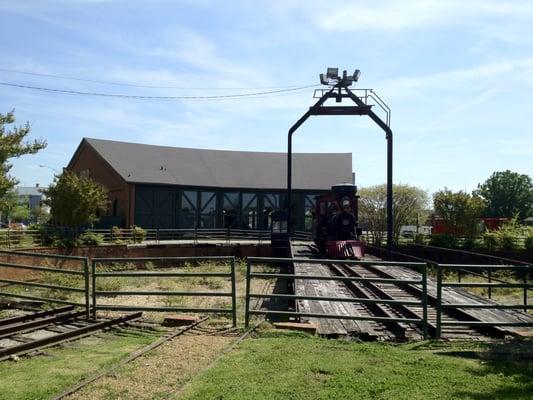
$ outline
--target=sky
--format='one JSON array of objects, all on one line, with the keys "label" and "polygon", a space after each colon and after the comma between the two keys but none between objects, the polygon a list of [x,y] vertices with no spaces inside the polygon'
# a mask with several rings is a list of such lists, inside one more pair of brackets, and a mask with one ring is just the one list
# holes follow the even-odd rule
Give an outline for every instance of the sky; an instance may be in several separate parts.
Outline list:
[{"label": "sky", "polygon": [[[394,136],[394,181],[418,186],[432,193],[443,188],[471,191],[496,171],[508,169],[533,176],[533,1],[453,0],[356,1],[278,0],[261,1],[155,0],[149,2],[133,0],[0,0],[0,37],[0,114],[15,109],[18,124],[31,123],[30,139],[45,138],[49,146],[38,154],[13,160],[12,174],[25,186],[50,184],[55,171],[66,166],[82,138],[86,137],[193,148],[286,152],[288,128],[314,103],[314,87],[247,98],[156,100],[66,94],[4,85],[11,84],[83,92],[148,96],[215,96],[262,92],[320,84],[318,75],[330,67],[362,71],[356,88],[372,88],[391,108],[391,126]],[[323,116],[310,118],[294,135],[294,152],[351,152],[358,186],[368,186],[386,182],[386,140],[383,132],[366,116]]]}]

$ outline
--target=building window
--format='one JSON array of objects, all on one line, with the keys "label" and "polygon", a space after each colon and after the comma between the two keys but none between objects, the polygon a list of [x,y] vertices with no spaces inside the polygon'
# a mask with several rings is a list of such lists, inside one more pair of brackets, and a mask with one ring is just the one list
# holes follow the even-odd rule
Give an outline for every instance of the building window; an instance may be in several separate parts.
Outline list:
[{"label": "building window", "polygon": [[258,229],[258,198],[257,194],[251,193],[242,193],[242,209],[241,224],[243,229]]},{"label": "building window", "polygon": [[196,191],[183,191],[181,199],[180,222],[180,228],[187,229],[191,229],[196,228],[197,202],[198,194]]},{"label": "building window", "polygon": [[239,192],[226,192],[223,196],[223,205],[222,210],[223,214],[224,228],[237,228],[239,225],[240,203],[239,198]]},{"label": "building window", "polygon": [[88,169],[84,169],[79,172],[79,177],[82,178],[90,178],[90,170]]},{"label": "building window", "polygon": [[113,201],[112,212],[112,216],[115,217],[117,216],[118,210],[118,199],[116,199]]},{"label": "building window", "polygon": [[280,210],[280,194],[269,193],[264,195],[263,200],[263,229],[270,229],[272,224],[272,213]]},{"label": "building window", "polygon": [[201,192],[201,202],[200,211],[199,228],[216,228],[216,218],[217,214],[216,205],[216,192]]},{"label": "building window", "polygon": [[304,198],[304,230],[307,231],[312,231],[313,227],[313,213],[314,207],[316,202],[315,197],[319,195],[315,194],[312,194],[310,195],[305,195]]}]

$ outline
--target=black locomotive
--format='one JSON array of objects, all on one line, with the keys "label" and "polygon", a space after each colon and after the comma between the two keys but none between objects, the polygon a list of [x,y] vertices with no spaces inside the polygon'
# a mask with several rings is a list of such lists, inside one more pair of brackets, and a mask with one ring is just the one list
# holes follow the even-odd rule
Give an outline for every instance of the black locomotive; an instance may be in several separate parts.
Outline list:
[{"label": "black locomotive", "polygon": [[362,230],[358,224],[358,201],[357,188],[354,184],[344,183],[332,186],[331,193],[316,197],[316,202],[314,212],[313,238],[321,254],[333,258],[362,258],[364,255],[364,244],[359,240]]}]

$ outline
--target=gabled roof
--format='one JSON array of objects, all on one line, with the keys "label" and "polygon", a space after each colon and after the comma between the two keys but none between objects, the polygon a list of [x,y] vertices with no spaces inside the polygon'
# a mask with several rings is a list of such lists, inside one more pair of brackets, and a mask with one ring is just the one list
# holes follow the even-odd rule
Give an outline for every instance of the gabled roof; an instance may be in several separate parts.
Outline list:
[{"label": "gabled roof", "polygon": [[44,194],[40,191],[44,188],[35,186],[29,187],[24,187],[20,186],[15,188],[19,196],[37,196],[42,197],[43,195]]},{"label": "gabled roof", "polygon": [[[127,182],[134,183],[165,184],[187,186],[199,186],[223,188],[286,189],[287,153],[231,151],[182,148],[140,144],[88,138],[84,138],[69,165],[70,168],[78,152],[83,150],[84,142],[90,146]],[[333,184],[352,181],[352,153],[294,153],[293,158],[293,189],[328,190]]]}]

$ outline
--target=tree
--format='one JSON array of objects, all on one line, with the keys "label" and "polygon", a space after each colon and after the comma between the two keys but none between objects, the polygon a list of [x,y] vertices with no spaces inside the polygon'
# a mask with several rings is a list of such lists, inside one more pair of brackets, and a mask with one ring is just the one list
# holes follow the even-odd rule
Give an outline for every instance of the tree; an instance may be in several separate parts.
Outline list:
[{"label": "tree", "polygon": [[64,171],[61,175],[57,176],[48,189],[42,190],[46,197],[44,203],[50,207],[50,213],[54,222],[70,228],[78,228],[84,225],[95,223],[98,219],[98,212],[106,209],[108,203],[107,194],[107,190],[101,185],[89,178],[81,178],[71,171]]},{"label": "tree", "polygon": [[[377,245],[381,244],[387,229],[387,217],[386,206],[387,200],[386,189],[386,185],[382,184],[366,188],[359,189],[359,213],[362,229],[371,232]],[[393,233],[395,238],[398,238],[401,226],[416,222],[418,214],[423,212],[427,208],[428,198],[427,192],[422,189],[412,186],[404,184],[393,185]]]},{"label": "tree", "polygon": [[10,222],[11,216],[13,212],[19,204],[19,197],[18,193],[14,190],[9,190],[3,194],[3,195],[0,199],[0,211],[2,214],[2,219]]},{"label": "tree", "polygon": [[443,220],[445,226],[448,232],[453,235],[465,235],[471,237],[475,237],[478,233],[480,218],[485,208],[485,203],[480,197],[461,191],[454,193],[446,188],[434,194],[434,210]]},{"label": "tree", "polygon": [[528,175],[507,171],[495,172],[482,184],[478,185],[478,190],[474,193],[483,198],[487,205],[485,214],[489,217],[505,217],[510,218],[517,215],[521,220],[533,215],[533,181]]},{"label": "tree", "polygon": [[15,121],[14,110],[5,114],[0,114],[0,197],[2,197],[19,182],[14,178],[8,174],[12,166],[8,161],[11,158],[15,157],[17,158],[27,154],[34,154],[47,146],[45,140],[35,140],[32,142],[24,141],[30,130],[30,126],[28,122],[22,127],[13,126],[11,130],[6,129],[6,124],[13,124]]}]

